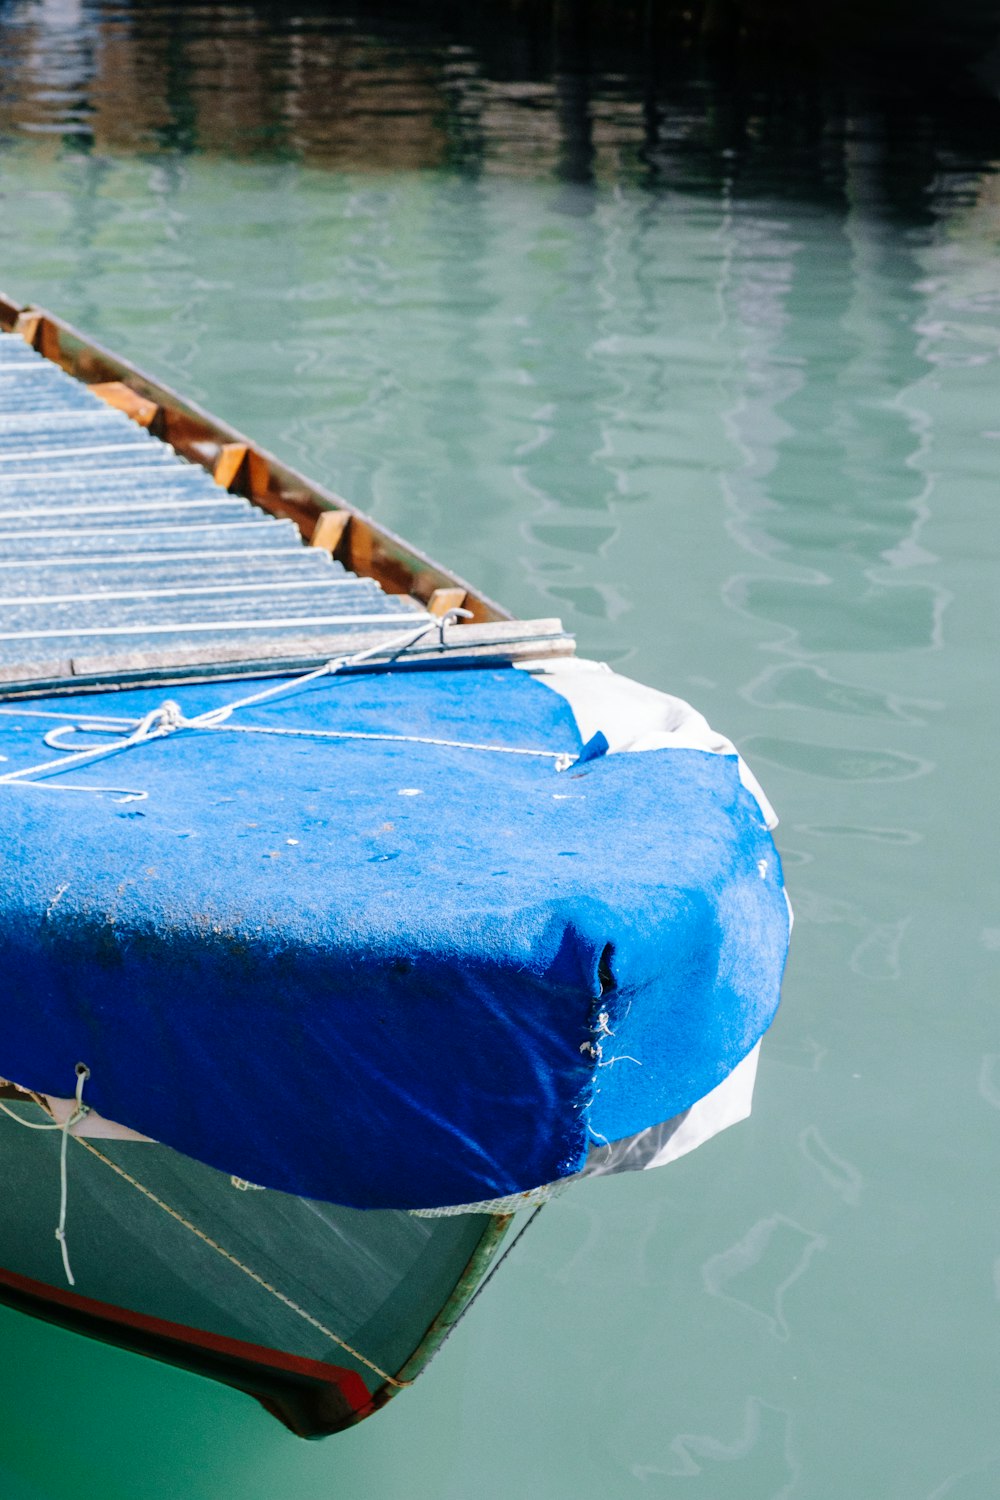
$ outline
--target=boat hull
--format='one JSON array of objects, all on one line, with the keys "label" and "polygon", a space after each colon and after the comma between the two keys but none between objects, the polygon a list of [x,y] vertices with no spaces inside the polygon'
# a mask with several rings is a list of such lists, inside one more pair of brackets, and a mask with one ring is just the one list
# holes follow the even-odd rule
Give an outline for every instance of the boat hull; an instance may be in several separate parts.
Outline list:
[{"label": "boat hull", "polygon": [[0,1303],[78,1333],[228,1384],[257,1398],[298,1436],[318,1438],[342,1430],[377,1410],[420,1372],[480,1283],[511,1223],[508,1217],[477,1215],[430,1223],[402,1213],[365,1213],[257,1190],[154,1143],[69,1137],[67,1157],[66,1247],[75,1285],[68,1285],[53,1230],[58,1206],[61,1132],[26,1129],[50,1118],[36,1101],[7,1085],[0,1123],[0,1169],[8,1207],[0,1221]]}]

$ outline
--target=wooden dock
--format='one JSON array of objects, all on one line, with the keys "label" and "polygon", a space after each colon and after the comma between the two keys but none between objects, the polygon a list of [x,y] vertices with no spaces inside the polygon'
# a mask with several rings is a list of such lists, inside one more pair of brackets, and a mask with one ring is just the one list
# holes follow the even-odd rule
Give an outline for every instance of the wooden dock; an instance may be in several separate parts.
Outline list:
[{"label": "wooden dock", "polygon": [[[223,424],[87,341],[59,319],[0,299],[0,683],[6,693],[78,689],[90,685],[299,668],[394,641],[435,617],[443,624],[416,643],[417,656],[503,651],[507,657],[573,650],[558,621],[513,622],[496,605],[333,494],[321,489]],[[456,609],[469,624],[443,623]]]}]

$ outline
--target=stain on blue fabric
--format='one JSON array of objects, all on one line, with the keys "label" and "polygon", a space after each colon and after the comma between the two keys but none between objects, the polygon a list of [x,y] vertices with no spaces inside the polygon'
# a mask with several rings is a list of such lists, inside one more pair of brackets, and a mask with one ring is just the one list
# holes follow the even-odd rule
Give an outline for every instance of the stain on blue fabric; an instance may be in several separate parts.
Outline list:
[{"label": "stain on blue fabric", "polygon": [[[321,740],[226,730],[182,731],[55,777],[55,781],[145,790],[142,803],[91,793],[0,785],[4,997],[0,1025],[0,1074],[44,1093],[72,1094],[76,1061],[89,1065],[88,1101],[102,1113],[213,1166],[266,1186],[364,1208],[437,1206],[507,1195],[574,1172],[593,1138],[615,1140],[676,1114],[717,1084],[756,1043],[775,1012],[789,929],[778,858],[755,801],[740,783],[736,759],[686,749],[603,755],[559,773],[550,759],[403,741]],[[236,714],[234,724],[264,728],[352,730],[580,753],[580,737],[565,699],[519,670],[483,669],[363,673],[322,681]],[[5,772],[52,758],[41,737],[54,723],[31,713],[140,715],[172,696],[187,716],[244,696],[260,684],[228,683],[37,700],[0,719]]]}]

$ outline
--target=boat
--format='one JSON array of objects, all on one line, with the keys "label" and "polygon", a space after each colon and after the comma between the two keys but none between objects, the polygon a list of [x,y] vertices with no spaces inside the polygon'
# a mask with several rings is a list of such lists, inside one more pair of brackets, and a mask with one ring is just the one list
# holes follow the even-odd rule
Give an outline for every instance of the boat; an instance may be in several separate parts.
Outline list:
[{"label": "boat", "polygon": [[581,659],[559,620],[522,621],[373,520],[46,311],[0,297],[0,783],[3,1008],[0,1014],[0,1301],[30,1314],[243,1389],[301,1437],[328,1436],[368,1416],[416,1378],[548,1198],[584,1177],[665,1165],[749,1114],[760,1042],[776,1012],[791,923],[769,802],[735,748],[686,703]]}]

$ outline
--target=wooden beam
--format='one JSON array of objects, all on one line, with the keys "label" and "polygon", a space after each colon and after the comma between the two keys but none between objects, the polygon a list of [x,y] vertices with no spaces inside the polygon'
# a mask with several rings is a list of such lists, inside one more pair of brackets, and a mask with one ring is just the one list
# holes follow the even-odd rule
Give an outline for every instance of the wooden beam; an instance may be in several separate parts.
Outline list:
[{"label": "wooden beam", "polygon": [[159,409],[155,402],[139,394],[122,381],[100,382],[89,386],[91,392],[111,407],[123,412],[140,426],[146,428],[150,427],[156,416]]},{"label": "wooden beam", "polygon": [[[114,654],[74,657],[71,664],[72,678],[76,681],[130,673],[162,673],[166,680],[182,680],[200,668],[210,669],[251,663],[262,671],[279,669],[302,670],[332,658],[351,655],[389,641],[388,658],[398,658],[399,626],[360,631],[319,633],[293,640],[245,642],[218,642],[168,652],[124,649]],[[446,660],[485,656],[505,660],[574,655],[574,639],[564,631],[560,619],[546,618],[526,621],[497,621],[481,624],[448,626],[443,647],[436,630],[407,650],[403,659],[407,662]],[[19,668],[24,680],[38,679],[53,669],[30,663]],[[420,615],[414,611],[414,628],[420,624]]]},{"label": "wooden beam", "polygon": [[[376,577],[375,556],[377,544],[370,524],[367,519],[356,514],[352,514],[346,534],[346,556],[342,559],[354,572],[363,577]],[[387,592],[410,591],[391,588],[391,581],[380,576],[377,580]],[[407,577],[406,584],[412,583],[412,577]]]},{"label": "wooden beam", "polygon": [[328,551],[331,555],[335,553],[351,517],[350,511],[342,510],[327,510],[320,514],[310,539],[310,545]]},{"label": "wooden beam", "polygon": [[13,331],[20,334],[29,345],[35,347],[39,329],[42,319],[41,313],[28,309],[23,311],[18,315]]},{"label": "wooden beam", "polygon": [[449,610],[461,608],[465,602],[467,590],[457,587],[436,587],[430,595],[426,607],[431,614],[440,617],[446,615]]},{"label": "wooden beam", "polygon": [[272,489],[272,476],[270,463],[266,457],[253,448],[248,448],[247,457],[247,463],[249,483],[249,498],[264,501]]},{"label": "wooden beam", "polygon": [[242,467],[248,451],[246,444],[229,442],[223,443],[213,469],[213,478],[224,489],[229,490],[235,481]]}]

